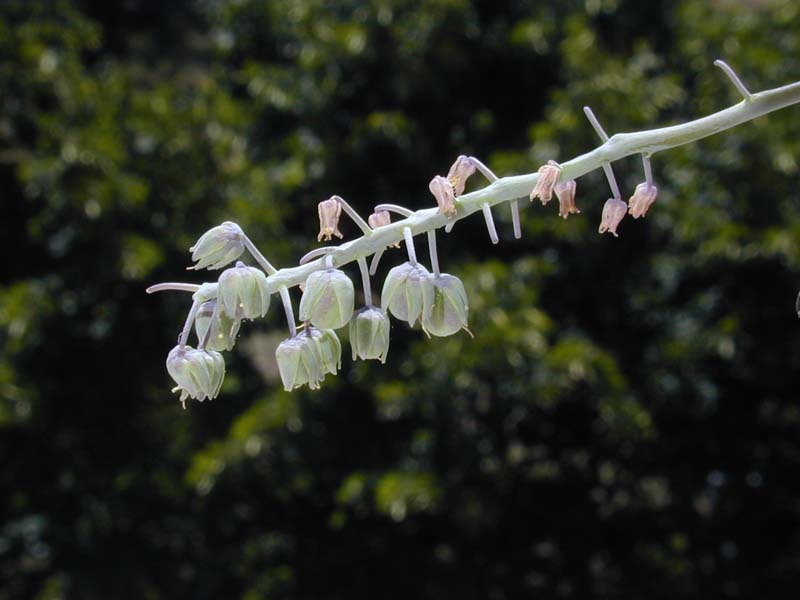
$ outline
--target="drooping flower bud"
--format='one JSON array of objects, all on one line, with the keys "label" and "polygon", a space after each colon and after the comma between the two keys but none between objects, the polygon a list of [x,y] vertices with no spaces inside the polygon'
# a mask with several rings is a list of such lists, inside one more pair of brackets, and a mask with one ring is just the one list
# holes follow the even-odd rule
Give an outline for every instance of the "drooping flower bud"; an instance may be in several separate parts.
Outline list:
[{"label": "drooping flower bud", "polygon": [[538,197],[541,201],[542,205],[546,205],[551,200],[554,187],[561,171],[560,166],[554,160],[549,160],[547,164],[542,166],[538,170],[539,178],[530,195],[531,202]]},{"label": "drooping flower bud", "polygon": [[227,221],[205,232],[190,249],[193,261],[198,261],[190,269],[198,269],[207,268],[211,270],[222,268],[238,258],[244,251],[243,232],[237,223]]},{"label": "drooping flower bud", "polygon": [[437,202],[440,212],[450,217],[455,216],[457,211],[455,204],[455,192],[453,187],[449,181],[444,177],[436,175],[431,181],[429,185],[429,189],[435,198]]},{"label": "drooping flower bud", "polygon": [[560,182],[554,186],[554,190],[559,202],[559,215],[565,219],[571,214],[579,214],[580,212],[575,203],[576,187],[576,180],[568,180],[570,181]]},{"label": "drooping flower bud", "polygon": [[611,198],[606,201],[602,211],[601,223],[598,230],[601,234],[607,231],[618,237],[616,230],[619,224],[624,217],[627,211],[627,207],[626,203],[618,199]]},{"label": "drooping flower bud", "polygon": [[276,359],[284,389],[289,391],[306,384],[312,389],[317,389],[323,377],[321,361],[317,344],[312,337],[304,335],[298,335],[281,342],[276,350]]},{"label": "drooping flower bud", "polygon": [[235,267],[230,268],[223,272],[218,281],[219,285],[219,296],[222,301],[225,312],[233,319],[252,319],[265,316],[270,302],[266,276],[261,270],[254,267],[250,267],[239,261]]},{"label": "drooping flower bud", "polygon": [[463,284],[459,278],[444,273],[432,278],[434,289],[434,300],[430,314],[422,320],[422,326],[424,330],[433,335],[443,337],[455,334],[461,329],[467,329],[468,315],[468,298]]},{"label": "drooping flower bud", "polygon": [[202,340],[211,327],[205,349],[219,352],[230,350],[234,347],[240,326],[240,321],[232,318],[224,311],[220,310],[215,314],[217,300],[209,300],[200,305],[195,318],[195,328],[198,340]]},{"label": "drooping flower bud", "polygon": [[318,204],[318,212],[320,227],[320,231],[318,235],[318,241],[330,241],[333,234],[340,239],[344,236],[338,229],[338,224],[342,209],[341,205],[336,198],[331,198]]},{"label": "drooping flower bud", "polygon": [[350,322],[350,338],[353,360],[358,358],[366,360],[377,359],[385,363],[388,352],[390,339],[390,322],[388,316],[381,310],[374,307],[366,307],[357,311]]},{"label": "drooping flower bud", "polygon": [[468,178],[475,172],[476,168],[473,162],[466,155],[459,155],[448,172],[447,179],[450,183],[456,197],[460,196],[463,192]]},{"label": "drooping flower bud", "polygon": [[185,405],[185,400],[189,397],[202,401],[207,398],[212,399],[217,397],[225,375],[225,365],[224,360],[219,352],[198,350],[188,346],[179,346],[173,348],[167,357],[166,364],[168,372],[178,386],[173,391],[181,390],[180,401]]},{"label": "drooping flower bud", "polygon": [[316,327],[323,329],[336,329],[342,327],[348,323],[354,309],[354,287],[352,282],[346,274],[340,270],[331,268],[313,272],[307,279],[299,307],[299,316],[301,321],[309,321]]},{"label": "drooping flower bud", "polygon": [[407,321],[411,327],[419,319],[425,318],[429,314],[433,303],[434,291],[430,273],[421,265],[407,262],[390,270],[383,285],[381,300],[383,310],[388,311],[399,320]]},{"label": "drooping flower bud", "polygon": [[331,329],[318,329],[311,326],[307,332],[316,342],[323,376],[328,373],[335,375],[341,367],[341,358],[342,350],[341,343],[335,332]]},{"label": "drooping flower bud", "polygon": [[645,216],[649,208],[656,199],[658,191],[656,186],[645,182],[638,184],[634,193],[628,201],[629,209],[629,213],[636,219]]}]

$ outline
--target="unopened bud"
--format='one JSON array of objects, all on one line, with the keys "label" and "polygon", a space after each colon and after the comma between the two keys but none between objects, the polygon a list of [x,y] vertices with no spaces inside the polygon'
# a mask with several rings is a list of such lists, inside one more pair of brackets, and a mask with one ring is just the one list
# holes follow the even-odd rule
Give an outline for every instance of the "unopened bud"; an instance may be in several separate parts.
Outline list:
[{"label": "unopened bud", "polygon": [[192,253],[192,260],[197,262],[190,268],[195,270],[205,268],[212,270],[222,268],[238,258],[244,252],[243,231],[236,223],[227,221],[205,232],[190,249]]},{"label": "unopened bud", "polygon": [[259,269],[247,266],[240,261],[235,266],[224,271],[218,280],[219,286],[219,296],[222,301],[225,312],[233,319],[252,319],[264,316],[267,312],[270,300],[266,275]]},{"label": "unopened bud", "polygon": [[425,318],[429,314],[433,303],[434,291],[430,273],[421,265],[407,262],[390,270],[383,285],[381,300],[383,310],[388,311],[399,320],[407,321],[411,327],[419,319]]},{"label": "unopened bud", "polygon": [[374,307],[365,307],[356,312],[350,323],[350,338],[353,360],[358,358],[366,360],[377,359],[384,363],[388,353],[390,338],[390,322],[388,316],[381,310]]},{"label": "unopened bud", "polygon": [[318,211],[320,230],[318,237],[318,241],[330,241],[334,235],[340,239],[344,236],[338,229],[338,224],[342,209],[341,205],[336,198],[331,198],[318,204]]},{"label": "unopened bud", "polygon": [[638,184],[634,193],[628,201],[629,208],[629,212],[635,220],[640,217],[644,217],[650,207],[656,199],[658,191],[656,186],[645,182]]},{"label": "unopened bud", "polygon": [[234,347],[240,326],[240,321],[232,318],[226,313],[221,310],[215,315],[217,300],[209,300],[200,305],[195,320],[195,328],[198,340],[203,340],[210,327],[211,328],[206,345],[206,350],[219,351],[229,351]]},{"label": "unopened bud", "polygon": [[328,373],[335,375],[341,367],[341,361],[342,347],[338,337],[332,329],[319,329],[311,327],[307,332],[316,343],[323,377]]},{"label": "unopened bud", "polygon": [[454,189],[450,182],[444,177],[436,175],[431,181],[429,185],[429,189],[433,195],[437,202],[440,212],[450,217],[455,216],[457,211],[455,204],[455,194]]},{"label": "unopened bud", "polygon": [[463,284],[459,278],[448,274],[442,274],[433,278],[434,298],[430,314],[422,320],[422,326],[424,330],[433,335],[443,337],[455,334],[461,329],[467,329],[468,319],[468,298]]},{"label": "unopened bud", "polygon": [[305,286],[299,309],[299,316],[301,321],[309,321],[316,327],[323,329],[336,329],[342,327],[348,323],[353,312],[354,306],[354,287],[352,281],[343,271],[336,269],[326,269],[314,272],[306,279]]},{"label": "unopened bud", "polygon": [[[371,228],[375,229],[391,224],[391,214],[387,211],[376,211],[368,217],[368,223]],[[400,243],[396,243],[391,245],[391,247],[400,248]]]},{"label": "unopened bud", "polygon": [[607,231],[616,237],[618,237],[616,230],[619,224],[624,217],[627,211],[627,207],[626,203],[618,199],[611,198],[606,201],[602,211],[601,223],[598,230],[601,234]]},{"label": "unopened bud", "polygon": [[542,166],[538,170],[539,175],[537,182],[530,195],[531,202],[538,197],[541,201],[542,205],[546,205],[551,200],[554,187],[561,171],[559,164],[550,159],[547,164]]},{"label": "unopened bud", "polygon": [[289,391],[306,384],[312,389],[317,389],[323,376],[320,358],[316,343],[311,337],[304,335],[300,335],[281,341],[276,350],[276,359],[284,389]]},{"label": "unopened bud", "polygon": [[466,155],[460,155],[452,165],[448,173],[447,178],[453,188],[454,194],[457,197],[463,194],[466,182],[471,175],[475,172],[476,168],[473,162]]},{"label": "unopened bud", "polygon": [[202,401],[207,398],[212,399],[218,395],[225,373],[225,367],[224,360],[218,352],[211,351],[197,350],[189,346],[176,346],[170,352],[166,361],[167,371],[178,386],[172,391],[181,391],[180,401],[185,405],[185,400],[189,397]]},{"label": "unopened bud", "polygon": [[558,183],[554,186],[554,190],[559,202],[559,215],[565,219],[571,214],[579,214],[580,212],[575,203],[576,187],[576,180],[569,180],[567,181]]}]

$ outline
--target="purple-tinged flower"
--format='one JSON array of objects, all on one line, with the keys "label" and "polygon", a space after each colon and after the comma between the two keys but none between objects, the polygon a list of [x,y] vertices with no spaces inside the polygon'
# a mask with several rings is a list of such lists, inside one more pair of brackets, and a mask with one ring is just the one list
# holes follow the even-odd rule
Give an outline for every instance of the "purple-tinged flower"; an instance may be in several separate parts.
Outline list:
[{"label": "purple-tinged flower", "polygon": [[569,180],[557,183],[554,187],[554,191],[559,201],[559,216],[565,219],[571,214],[578,214],[581,212],[577,207],[575,202],[576,188],[576,180]]},{"label": "purple-tinged flower", "polygon": [[429,185],[429,189],[435,198],[437,202],[440,212],[450,217],[455,216],[457,211],[455,204],[455,192],[452,184],[444,177],[436,175],[431,181]]},{"label": "purple-tinged flower", "polygon": [[611,198],[606,201],[602,211],[601,223],[598,230],[601,234],[607,231],[611,233],[614,237],[618,237],[616,230],[618,226],[624,217],[627,211],[627,207],[626,203],[618,199]]},{"label": "purple-tinged flower", "polygon": [[657,198],[658,190],[655,185],[644,182],[637,185],[634,193],[628,201],[629,211],[633,218],[637,219],[645,216],[650,207]]},{"label": "purple-tinged flower", "polygon": [[538,170],[539,177],[530,195],[531,202],[538,197],[541,201],[542,205],[546,205],[551,200],[554,188],[561,171],[560,166],[555,161],[549,160],[547,164],[540,167]]},{"label": "purple-tinged flower", "polygon": [[464,191],[465,185],[469,177],[475,172],[476,168],[473,162],[466,155],[459,155],[448,172],[447,179],[452,187],[455,197],[462,195]]},{"label": "purple-tinged flower", "polygon": [[330,241],[333,235],[340,239],[344,237],[338,228],[338,223],[343,208],[337,199],[333,197],[318,204],[318,212],[320,227],[320,231],[318,235],[318,241]]}]

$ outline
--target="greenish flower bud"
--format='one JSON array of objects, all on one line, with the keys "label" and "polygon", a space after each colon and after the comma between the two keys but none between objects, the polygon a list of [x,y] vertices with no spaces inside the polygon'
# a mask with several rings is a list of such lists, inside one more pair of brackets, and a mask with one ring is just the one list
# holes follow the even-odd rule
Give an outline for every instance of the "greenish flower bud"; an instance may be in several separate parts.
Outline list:
[{"label": "greenish flower bud", "polygon": [[342,348],[338,337],[332,329],[319,329],[310,327],[308,333],[316,342],[322,369],[323,376],[328,373],[336,375],[341,366],[341,360]]},{"label": "greenish flower bud", "polygon": [[218,280],[219,286],[218,290],[225,312],[233,319],[252,319],[264,316],[267,312],[270,300],[266,275],[259,269],[247,266],[240,261],[235,266],[224,271]]},{"label": "greenish flower bud", "polygon": [[321,360],[317,343],[311,336],[299,335],[282,341],[276,350],[276,359],[284,389],[289,391],[306,384],[312,389],[318,389],[323,376]]},{"label": "greenish flower bud", "polygon": [[434,300],[434,289],[430,273],[421,265],[407,262],[390,270],[383,285],[381,300],[383,310],[389,312],[398,319],[406,321],[412,326],[418,319],[422,319],[429,315]]},{"label": "greenish flower bud", "polygon": [[455,334],[461,329],[467,329],[468,315],[468,300],[464,286],[460,279],[454,276],[443,273],[437,277],[433,277],[434,297],[432,309],[427,318],[423,318],[422,323],[423,329],[433,336],[444,337]]},{"label": "greenish flower bud", "polygon": [[385,363],[389,347],[390,322],[388,317],[383,311],[373,307],[365,307],[356,313],[350,323],[350,342],[352,350],[353,360],[360,358],[366,360],[377,359]]},{"label": "greenish flower bud", "polygon": [[181,391],[180,401],[185,405],[185,400],[189,397],[202,401],[207,398],[212,399],[217,397],[225,375],[225,365],[224,360],[218,352],[211,351],[197,350],[189,346],[176,346],[168,355],[166,363],[168,372],[178,386],[172,391]]},{"label": "greenish flower bud", "polygon": [[195,318],[195,328],[198,339],[202,341],[211,326],[211,330],[206,345],[206,349],[214,351],[229,351],[234,347],[240,324],[240,320],[232,319],[223,311],[219,311],[215,318],[214,314],[218,300],[209,300],[200,305]]},{"label": "greenish flower bud", "polygon": [[210,270],[219,269],[227,265],[241,256],[244,251],[243,232],[236,223],[227,221],[205,232],[190,249],[192,253],[192,260],[197,262],[192,268],[196,270],[206,268]]},{"label": "greenish flower bud", "polygon": [[354,307],[354,286],[349,277],[339,269],[326,269],[313,273],[307,278],[299,309],[299,317],[301,321],[309,321],[316,327],[322,329],[336,329],[342,327],[348,323],[353,313]]}]

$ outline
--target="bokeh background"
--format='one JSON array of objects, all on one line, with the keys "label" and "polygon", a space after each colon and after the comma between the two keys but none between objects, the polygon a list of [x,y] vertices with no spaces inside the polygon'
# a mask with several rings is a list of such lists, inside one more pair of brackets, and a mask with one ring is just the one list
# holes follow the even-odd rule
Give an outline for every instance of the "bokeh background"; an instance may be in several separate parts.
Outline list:
[{"label": "bokeh background", "polygon": [[[3,0],[0,14],[0,599],[354,598],[787,598],[800,580],[800,327],[793,305],[800,283],[800,107],[790,108],[694,145],[656,155],[654,169],[661,196],[645,220],[622,222],[620,239],[596,234],[607,186],[599,171],[578,181],[580,215],[562,222],[553,206],[524,205],[524,240],[513,241],[507,210],[495,210],[503,242],[493,248],[478,215],[439,239],[444,270],[464,278],[471,300],[472,340],[465,334],[433,341],[395,321],[388,363],[345,361],[343,372],[317,392],[282,392],[272,354],[285,329],[277,301],[265,320],[244,326],[220,398],[181,410],[163,363],[189,307],[188,294],[145,295],[145,286],[164,280],[202,281],[205,273],[186,272],[189,245],[208,229],[226,219],[238,221],[274,263],[288,267],[317,242],[316,203],[337,192],[365,214],[379,201],[431,207],[427,184],[462,152],[479,156],[501,176],[531,172],[550,157],[565,160],[597,144],[580,108],[589,103],[611,133],[681,122],[740,100],[713,60],[724,57],[755,91],[800,79],[800,4],[792,0],[339,1],[309,0]],[[634,156],[615,165],[628,195],[643,176]],[[402,260],[402,250],[385,256],[382,273]]]}]

